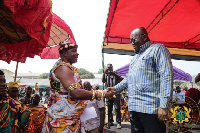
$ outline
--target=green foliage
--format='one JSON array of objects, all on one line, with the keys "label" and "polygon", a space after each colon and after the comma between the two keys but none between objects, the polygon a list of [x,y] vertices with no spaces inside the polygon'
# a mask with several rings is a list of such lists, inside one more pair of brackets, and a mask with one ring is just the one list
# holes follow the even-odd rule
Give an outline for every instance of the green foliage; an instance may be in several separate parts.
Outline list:
[{"label": "green foliage", "polygon": [[78,70],[79,70],[80,77],[83,79],[94,79],[95,78],[94,74],[88,71],[83,68],[79,68]]},{"label": "green foliage", "polygon": [[100,68],[99,67],[98,74],[102,74],[102,69]]},{"label": "green foliage", "polygon": [[[98,74],[102,74],[103,72],[102,73],[102,68],[99,68],[98,73]],[[105,64],[104,66],[104,70],[106,68]]]},{"label": "green foliage", "polygon": [[174,81],[174,86],[177,87],[175,86],[180,86],[185,82],[180,81]]},{"label": "green foliage", "polygon": [[38,78],[41,79],[48,79],[49,77],[49,73],[43,73],[41,74],[40,74]]}]

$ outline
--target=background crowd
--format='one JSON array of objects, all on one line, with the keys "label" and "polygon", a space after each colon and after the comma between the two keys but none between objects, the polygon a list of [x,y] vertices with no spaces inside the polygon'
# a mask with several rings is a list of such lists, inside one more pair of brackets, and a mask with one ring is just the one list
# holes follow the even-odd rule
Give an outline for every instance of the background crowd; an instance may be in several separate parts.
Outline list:
[{"label": "background crowd", "polygon": [[[169,111],[174,103],[179,107],[183,105],[187,106],[188,100],[192,99],[193,103],[190,108],[199,107],[200,92],[197,88],[183,89],[178,85],[173,91],[173,72],[170,54],[167,48],[161,44],[152,44],[144,27],[140,27],[135,29],[131,32],[130,39],[136,54],[131,61],[128,74],[124,78],[114,71],[112,64],[108,64],[102,77],[102,82],[105,83],[105,89],[100,89],[98,84],[92,85],[87,81],[82,83],[78,69],[72,65],[76,63],[79,55],[77,52],[78,45],[65,41],[60,43],[58,51],[59,51],[60,57],[51,69],[49,78],[51,87],[48,96],[43,100],[41,99],[36,82],[36,84],[34,89],[28,85],[25,89],[25,95],[19,98],[19,82],[10,82],[6,84],[6,80],[3,71],[0,71],[0,111],[1,115],[0,124],[0,132],[5,133],[9,132],[16,133],[33,133],[38,132],[49,133],[58,133],[62,132],[71,133],[76,133],[80,132],[93,133],[104,133],[105,114],[108,114],[106,127],[109,128],[113,125],[114,121],[113,116],[113,105],[115,110],[117,129],[123,128],[122,121],[131,121],[131,133],[167,133],[166,123],[169,119]],[[200,78],[199,73],[195,79],[195,82],[199,82]],[[178,126],[178,131],[185,131],[182,126]]]}]

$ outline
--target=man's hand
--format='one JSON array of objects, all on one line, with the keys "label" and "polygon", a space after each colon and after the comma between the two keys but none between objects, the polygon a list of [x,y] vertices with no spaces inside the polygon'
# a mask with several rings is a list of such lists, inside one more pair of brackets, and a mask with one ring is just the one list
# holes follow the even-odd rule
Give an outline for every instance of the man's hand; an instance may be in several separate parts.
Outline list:
[{"label": "man's hand", "polygon": [[168,120],[168,110],[166,109],[160,108],[159,106],[158,111],[158,119],[163,122]]},{"label": "man's hand", "polygon": [[113,97],[114,94],[115,96],[116,91],[114,87],[109,87],[104,90],[105,96],[105,98]]}]

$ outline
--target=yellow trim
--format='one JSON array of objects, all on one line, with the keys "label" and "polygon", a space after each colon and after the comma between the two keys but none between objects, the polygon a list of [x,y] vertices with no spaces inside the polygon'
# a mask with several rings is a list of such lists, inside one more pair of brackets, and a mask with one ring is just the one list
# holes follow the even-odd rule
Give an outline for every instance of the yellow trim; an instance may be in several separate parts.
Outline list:
[{"label": "yellow trim", "polygon": [[[134,51],[134,49],[132,45],[130,44],[125,44],[111,43],[104,43],[104,44],[103,48],[107,48],[116,49],[123,50]],[[108,44],[108,45],[107,46],[107,44]]]},{"label": "yellow trim", "polygon": [[[193,56],[200,56],[200,51],[186,49],[174,48],[169,48],[167,47],[170,52],[170,54],[177,55]],[[130,44],[126,44],[110,43],[104,43],[103,49],[104,48],[115,49],[119,50],[134,51],[134,49],[132,45]]]},{"label": "yellow trim", "polygon": [[173,48],[168,48],[168,49],[170,52],[170,54],[182,55],[193,56],[200,56],[200,51],[192,50],[185,49]]}]

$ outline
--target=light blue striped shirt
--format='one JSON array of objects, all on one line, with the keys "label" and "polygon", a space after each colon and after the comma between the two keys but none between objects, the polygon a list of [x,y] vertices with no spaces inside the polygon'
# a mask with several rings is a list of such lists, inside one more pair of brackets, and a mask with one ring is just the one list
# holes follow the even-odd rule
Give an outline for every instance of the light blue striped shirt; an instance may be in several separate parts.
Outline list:
[{"label": "light blue striped shirt", "polygon": [[164,45],[160,44],[152,44],[150,40],[144,44],[140,46],[140,50],[139,51],[133,58],[130,63],[129,70],[128,74],[126,76],[120,83],[115,86],[117,92],[121,92],[123,90],[128,88],[128,109],[129,111],[133,111],[151,114],[156,114],[157,112],[158,107],[165,108],[167,108],[168,104],[166,104],[169,98],[171,100],[172,96],[173,84],[173,68],[172,66],[170,54],[168,50]]}]

